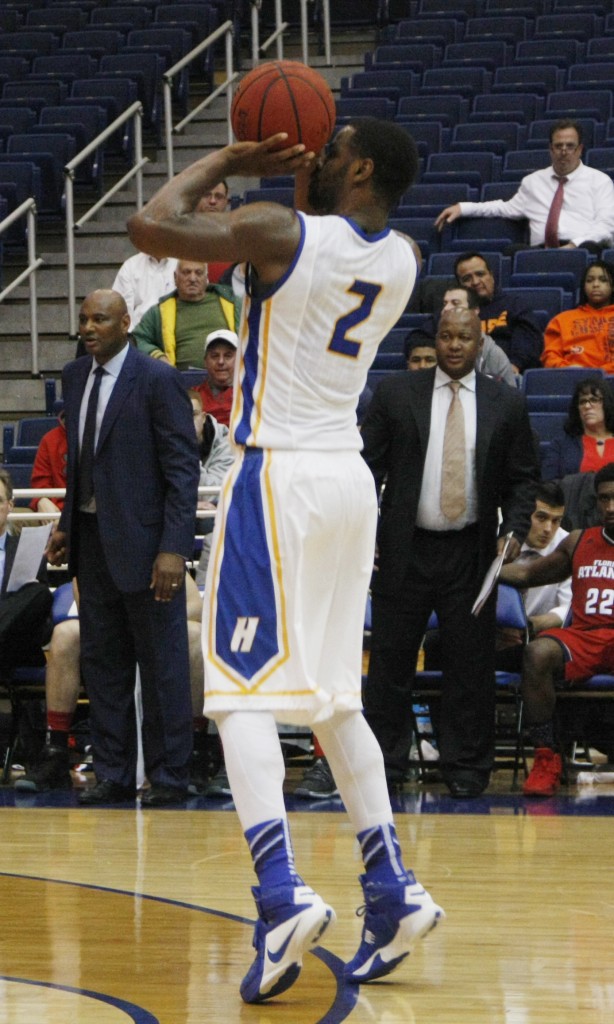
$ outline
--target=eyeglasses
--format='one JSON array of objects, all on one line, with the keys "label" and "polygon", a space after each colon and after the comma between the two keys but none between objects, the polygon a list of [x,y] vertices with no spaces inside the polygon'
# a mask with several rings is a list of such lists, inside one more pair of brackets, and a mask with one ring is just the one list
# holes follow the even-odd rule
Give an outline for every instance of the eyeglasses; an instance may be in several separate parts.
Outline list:
[{"label": "eyeglasses", "polygon": [[587,396],[578,399],[578,406],[591,406],[603,403],[603,398],[599,396]]},{"label": "eyeglasses", "polygon": [[576,150],[579,146],[579,144],[569,143],[557,143],[552,145],[552,149],[558,152],[569,151],[571,152]]}]

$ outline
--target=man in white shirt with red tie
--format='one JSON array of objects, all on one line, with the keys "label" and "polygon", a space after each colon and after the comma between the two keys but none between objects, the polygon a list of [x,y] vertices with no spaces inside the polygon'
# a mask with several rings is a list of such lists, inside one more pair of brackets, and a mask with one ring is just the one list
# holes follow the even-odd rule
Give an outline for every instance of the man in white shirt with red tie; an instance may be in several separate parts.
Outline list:
[{"label": "man in white shirt with red tie", "polygon": [[614,236],[614,184],[608,175],[582,163],[582,126],[573,120],[565,119],[553,123],[550,133],[549,151],[552,162],[551,166],[525,176],[521,181],[517,192],[507,201],[498,199],[484,202],[461,202],[445,208],[434,221],[439,230],[461,217],[503,217],[511,219],[528,219],[530,228],[530,247],[565,248],[584,248],[599,255],[602,249],[610,245]]}]

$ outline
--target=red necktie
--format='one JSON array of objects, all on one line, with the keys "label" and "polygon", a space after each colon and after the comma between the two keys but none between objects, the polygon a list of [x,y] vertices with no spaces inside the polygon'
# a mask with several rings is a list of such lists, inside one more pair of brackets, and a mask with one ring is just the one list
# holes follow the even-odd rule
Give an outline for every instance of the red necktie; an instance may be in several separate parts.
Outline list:
[{"label": "red necktie", "polygon": [[568,182],[568,177],[562,177],[554,176],[559,183],[554,195],[548,215],[545,228],[545,248],[555,248],[559,247],[558,229],[558,224],[564,196],[564,185]]}]

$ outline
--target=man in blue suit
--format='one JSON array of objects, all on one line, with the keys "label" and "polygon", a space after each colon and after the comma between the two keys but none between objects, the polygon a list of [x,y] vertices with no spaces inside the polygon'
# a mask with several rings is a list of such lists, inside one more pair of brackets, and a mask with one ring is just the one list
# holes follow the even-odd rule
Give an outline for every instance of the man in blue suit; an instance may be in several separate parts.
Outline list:
[{"label": "man in blue suit", "polygon": [[68,364],[62,373],[68,447],[66,503],[56,531],[52,534],[47,553],[52,564],[61,564],[68,554],[69,572],[77,576],[80,592],[81,664],[89,699],[96,786],[81,793],[83,804],[106,804],[135,798],[137,738],[133,695],[136,663],[140,667],[143,707],[143,743],[145,770],[152,787],[142,797],[142,805],[157,806],[181,801],[186,796],[192,736],[185,593],[185,560],[192,555],[199,468],[191,405],[177,371],[138,352],[129,343],[130,318],[123,298],[112,290],[96,290],[86,297],[79,313],[79,330],[87,355]]}]

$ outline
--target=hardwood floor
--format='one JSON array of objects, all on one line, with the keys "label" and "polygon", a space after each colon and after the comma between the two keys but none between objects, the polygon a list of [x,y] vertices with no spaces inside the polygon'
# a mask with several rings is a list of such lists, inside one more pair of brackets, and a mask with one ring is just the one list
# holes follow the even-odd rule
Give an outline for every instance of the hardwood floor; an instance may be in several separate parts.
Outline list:
[{"label": "hardwood floor", "polygon": [[614,1014],[610,948],[613,931],[614,786],[582,798],[575,790],[549,801],[529,802],[506,791],[475,802],[454,802],[436,790],[409,792],[400,803],[397,824],[406,859],[449,916],[387,980],[356,990],[340,983],[342,962],[353,954],[361,933],[359,873],[362,868],[355,839],[337,801],[329,812],[290,812],[298,870],[337,909],[338,921],[314,956],[308,953],[300,980],[283,997],[258,1007],[242,1005],[237,987],[252,959],[251,940],[254,907],[249,889],[254,877],[235,813],[197,800],[183,810],[103,810],[72,807],[72,794],[55,795],[58,806],[10,807],[12,791],[2,790],[5,806],[0,808],[0,1021],[4,1024],[203,1024],[211,1022],[278,1024],[414,1024],[611,1024]]}]

